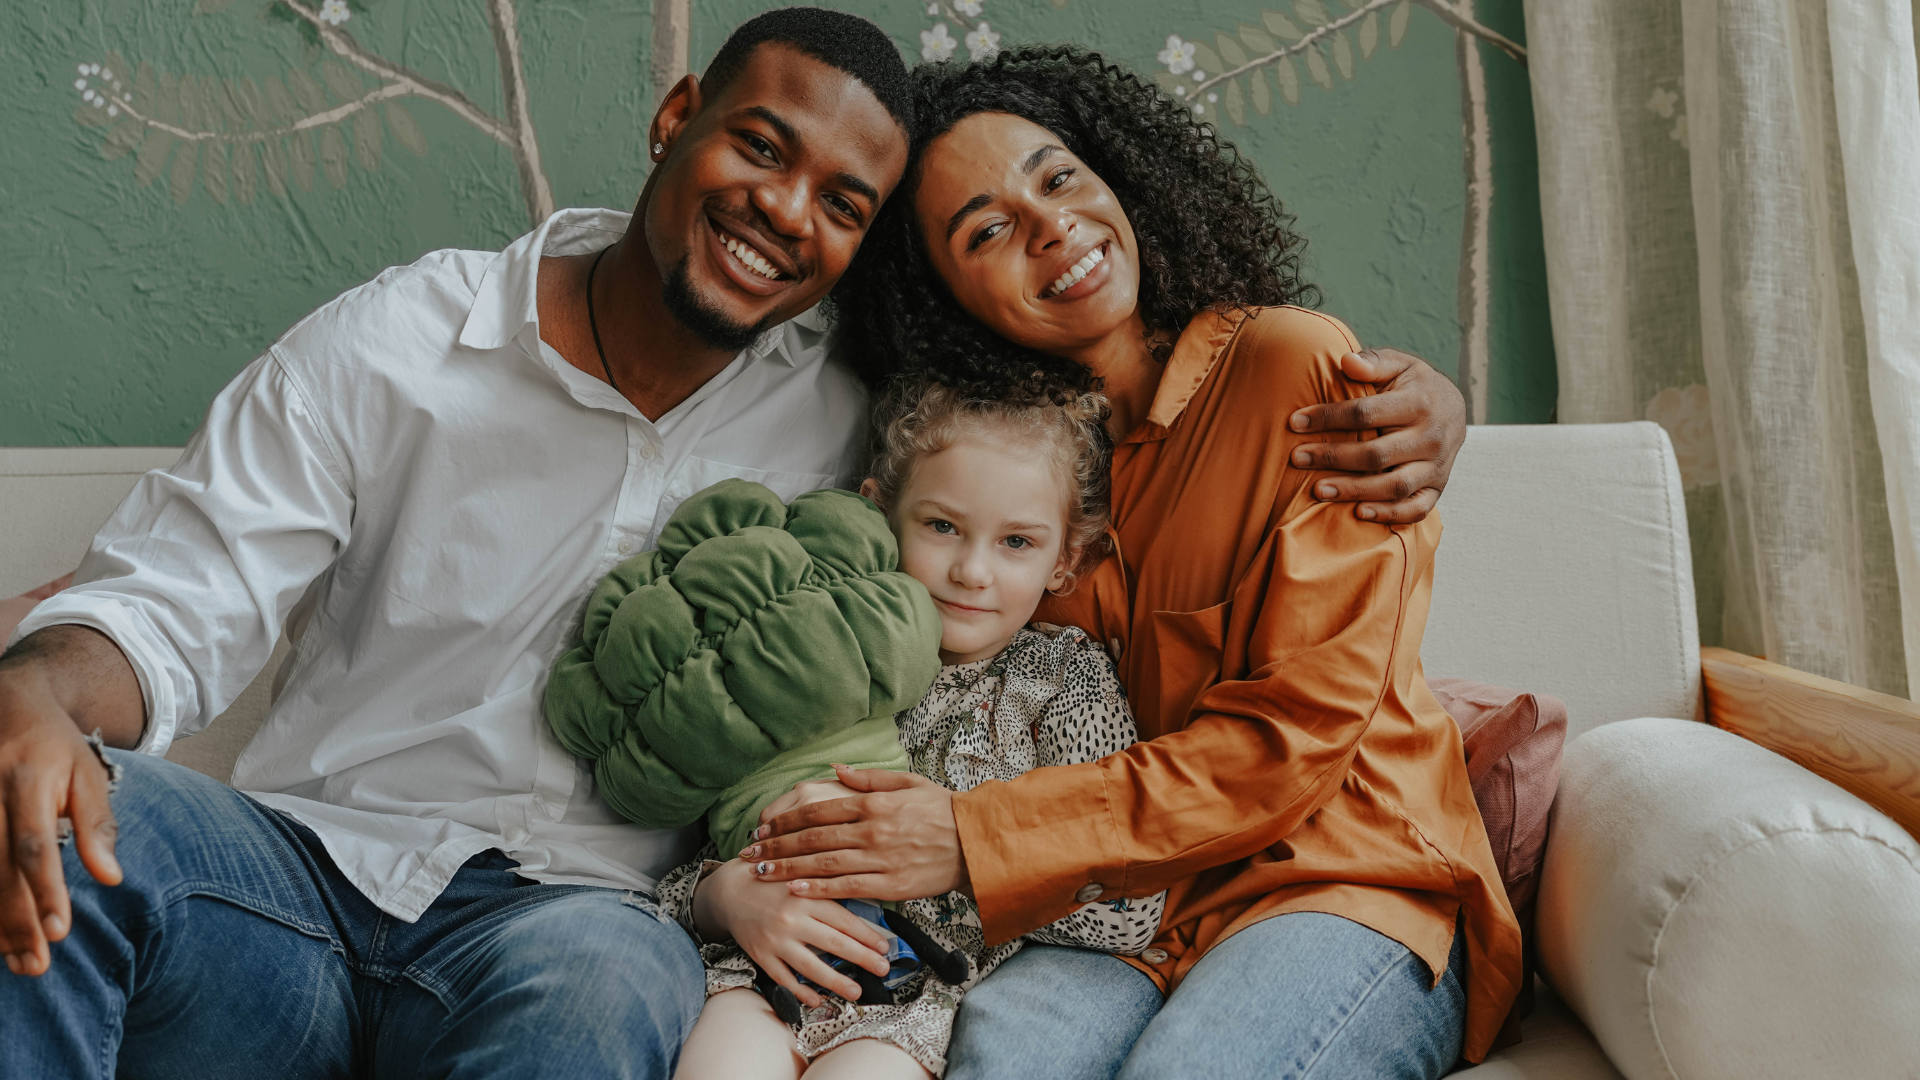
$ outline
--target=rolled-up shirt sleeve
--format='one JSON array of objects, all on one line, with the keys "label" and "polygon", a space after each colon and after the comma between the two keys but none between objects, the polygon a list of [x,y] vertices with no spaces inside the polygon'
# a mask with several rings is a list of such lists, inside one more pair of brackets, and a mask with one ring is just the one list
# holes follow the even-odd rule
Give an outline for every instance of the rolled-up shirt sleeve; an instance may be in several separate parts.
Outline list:
[{"label": "rolled-up shirt sleeve", "polygon": [[349,471],[334,439],[276,348],[252,363],[221,392],[175,466],[146,474],[97,534],[69,589],[38,605],[18,627],[15,638],[58,623],[90,626],[113,639],[130,661],[142,689],[147,719],[137,750],[161,756],[175,737],[196,733],[227,708],[267,663],[289,609],[335,558],[349,537],[354,505]]}]

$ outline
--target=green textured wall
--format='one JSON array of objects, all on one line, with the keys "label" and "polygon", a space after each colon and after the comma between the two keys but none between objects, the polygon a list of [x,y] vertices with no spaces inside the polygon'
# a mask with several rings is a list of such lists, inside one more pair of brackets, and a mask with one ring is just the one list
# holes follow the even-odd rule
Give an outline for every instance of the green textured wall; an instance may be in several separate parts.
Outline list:
[{"label": "green textured wall", "polygon": [[[113,91],[98,66],[123,56],[133,70],[110,72],[131,96],[143,64],[154,73],[148,112],[169,110],[176,126],[242,131],[251,121],[245,88],[260,88],[261,123],[277,124],[265,79],[285,88],[293,117],[303,76],[326,109],[381,85],[361,74],[341,85],[312,29],[267,0],[83,0],[0,7],[0,289],[0,445],[176,444],[188,436],[215,391],[285,327],[318,304],[393,264],[445,246],[497,248],[525,230],[528,215],[514,158],[505,147],[433,100],[400,97],[405,116],[373,112],[310,139],[310,190],[281,142],[282,196],[268,190],[268,162],[155,145],[83,100],[83,89]],[[1275,88],[1268,116],[1247,107],[1245,127],[1220,116],[1224,130],[1256,159],[1310,238],[1309,273],[1326,291],[1325,309],[1348,320],[1366,342],[1402,346],[1453,372],[1459,353],[1464,178],[1460,64],[1453,29],[1415,2],[1398,45],[1388,44],[1393,6],[1380,9],[1371,56],[1361,58],[1359,25],[1350,26],[1351,79],[1324,53],[1335,88],[1324,91],[1299,67],[1300,103],[1289,105]],[[558,204],[628,207],[644,178],[651,16],[647,5],[517,0],[527,86],[547,176]],[[1521,64],[1482,44],[1493,185],[1489,259],[1490,421],[1548,420],[1555,394],[1527,81]],[[1169,33],[1210,43],[1271,7],[1308,27],[1359,5],[1297,0],[985,0],[980,15],[1006,43],[1077,41],[1150,73]],[[353,0],[344,27],[369,51],[464,93],[480,110],[501,113],[501,72],[483,3]],[[689,53],[697,71],[737,21],[769,5],[753,0],[694,0]],[[931,17],[925,0],[863,0],[843,5],[878,20],[916,61]],[[1480,22],[1523,43],[1519,0],[1479,0]],[[235,97],[206,93],[210,77],[234,82]],[[171,79],[194,76],[184,103]]]}]

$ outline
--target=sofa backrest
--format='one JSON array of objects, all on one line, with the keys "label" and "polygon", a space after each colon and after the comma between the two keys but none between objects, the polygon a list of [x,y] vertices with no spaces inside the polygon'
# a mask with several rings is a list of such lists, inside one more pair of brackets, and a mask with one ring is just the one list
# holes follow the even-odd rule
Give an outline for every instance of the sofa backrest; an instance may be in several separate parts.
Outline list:
[{"label": "sofa backrest", "polygon": [[1595,425],[1472,426],[1439,506],[1444,527],[1422,657],[1428,675],[1471,679],[1556,696],[1569,706],[1568,740],[1603,723],[1646,716],[1694,718],[1700,697],[1700,662],[1687,521],[1677,464],[1664,430],[1650,422]]},{"label": "sofa backrest", "polygon": [[[1473,426],[1439,508],[1446,530],[1437,558],[1433,600],[1422,651],[1427,672],[1552,694],[1569,706],[1569,739],[1601,723],[1643,716],[1694,717],[1701,690],[1688,533],[1676,462],[1663,430],[1646,422],[1606,425]],[[173,463],[178,448],[0,448],[0,597],[13,596],[75,568],[96,531],[143,472]],[[200,736],[179,742],[171,755],[225,780],[235,756],[265,714],[271,676],[285,645],[255,684]]]},{"label": "sofa backrest", "polygon": [[86,552],[91,538],[146,471],[171,465],[181,455],[180,447],[0,448],[0,597],[16,596],[74,570]]}]

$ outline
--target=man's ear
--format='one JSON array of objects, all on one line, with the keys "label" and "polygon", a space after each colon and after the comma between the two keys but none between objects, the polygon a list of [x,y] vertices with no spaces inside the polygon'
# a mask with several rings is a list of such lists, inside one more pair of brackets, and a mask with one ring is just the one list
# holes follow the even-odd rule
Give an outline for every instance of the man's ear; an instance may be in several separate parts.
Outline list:
[{"label": "man's ear", "polygon": [[654,160],[662,160],[666,153],[670,153],[676,139],[685,131],[702,107],[703,93],[697,76],[689,73],[671,88],[657,110],[649,130],[649,146],[660,145],[665,151]]}]

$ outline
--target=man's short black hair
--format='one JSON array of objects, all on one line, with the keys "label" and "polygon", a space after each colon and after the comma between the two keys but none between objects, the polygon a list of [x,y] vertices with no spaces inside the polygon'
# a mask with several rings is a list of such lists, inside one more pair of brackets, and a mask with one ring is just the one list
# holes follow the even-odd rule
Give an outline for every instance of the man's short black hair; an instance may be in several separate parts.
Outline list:
[{"label": "man's short black hair", "polygon": [[850,75],[867,87],[903,128],[910,132],[912,108],[909,76],[904,62],[893,40],[872,21],[848,13],[814,7],[789,7],[765,12],[740,25],[723,44],[700,79],[704,95],[718,96],[761,44],[774,43],[786,45]]}]

